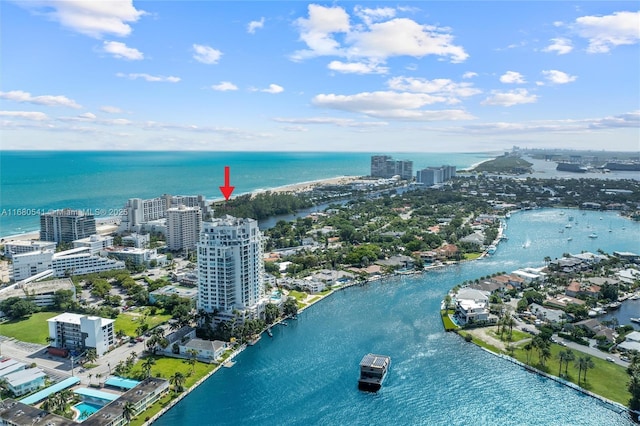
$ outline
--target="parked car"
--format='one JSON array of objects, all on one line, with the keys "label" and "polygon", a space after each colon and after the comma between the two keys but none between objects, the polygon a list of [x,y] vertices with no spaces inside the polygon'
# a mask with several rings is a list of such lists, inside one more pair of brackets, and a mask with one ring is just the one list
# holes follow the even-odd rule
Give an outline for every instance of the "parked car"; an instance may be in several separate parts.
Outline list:
[{"label": "parked car", "polygon": [[611,357],[606,357],[606,361],[613,362],[614,362],[614,359]]}]

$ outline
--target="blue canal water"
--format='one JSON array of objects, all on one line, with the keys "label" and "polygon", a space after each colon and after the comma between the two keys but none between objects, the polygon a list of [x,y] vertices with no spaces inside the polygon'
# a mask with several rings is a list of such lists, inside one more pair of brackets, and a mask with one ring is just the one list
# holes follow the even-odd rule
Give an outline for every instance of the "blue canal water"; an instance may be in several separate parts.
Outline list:
[{"label": "blue canal water", "polygon": [[[597,251],[640,251],[640,226],[613,213],[582,212],[554,209],[516,213],[508,222],[508,241],[501,243],[493,257],[414,276],[396,277],[340,291],[303,312],[298,320],[273,328],[273,339],[266,336],[238,356],[233,367],[220,370],[155,423],[161,426],[202,424],[207,425],[495,425],[632,425],[626,414],[618,414],[590,397],[529,372],[465,342],[455,334],[444,332],[438,312],[441,300],[449,289],[465,280],[501,271],[510,271],[523,266],[543,266],[545,255],[555,259],[566,252]],[[376,394],[357,391],[358,362],[368,352],[391,355],[392,364],[383,388]],[[561,234],[570,213],[574,215],[578,222]],[[599,235],[595,240],[587,236],[593,232]],[[521,246],[529,239],[527,249]]]}]

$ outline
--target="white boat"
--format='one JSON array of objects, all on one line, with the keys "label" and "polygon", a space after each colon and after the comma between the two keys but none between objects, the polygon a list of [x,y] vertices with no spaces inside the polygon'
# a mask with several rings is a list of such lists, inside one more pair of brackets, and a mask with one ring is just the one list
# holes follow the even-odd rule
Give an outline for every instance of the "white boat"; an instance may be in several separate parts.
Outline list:
[{"label": "white boat", "polygon": [[488,254],[494,254],[497,249],[497,248],[494,244],[488,246],[487,251]]},{"label": "white boat", "polygon": [[588,237],[593,239],[598,238],[598,235],[595,233],[591,233]]},{"label": "white boat", "polygon": [[566,223],[565,228],[572,228],[572,225],[571,224],[567,224]]},{"label": "white boat", "polygon": [[567,240],[568,241],[572,241],[573,238],[572,237],[568,237]]},{"label": "white boat", "polygon": [[640,318],[630,318],[630,320],[631,322],[640,323]]}]

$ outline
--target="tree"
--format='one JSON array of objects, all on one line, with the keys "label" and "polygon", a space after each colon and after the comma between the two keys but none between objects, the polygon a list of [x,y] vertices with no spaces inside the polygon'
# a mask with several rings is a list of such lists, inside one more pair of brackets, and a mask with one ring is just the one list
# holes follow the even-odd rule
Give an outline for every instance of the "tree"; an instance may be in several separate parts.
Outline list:
[{"label": "tree", "polygon": [[530,364],[531,354],[531,352],[534,346],[533,345],[531,342],[527,342],[529,343],[525,344],[524,349],[526,352],[526,360],[527,364]]},{"label": "tree", "polygon": [[561,377],[562,377],[562,369],[563,363],[567,361],[567,355],[565,351],[563,350],[562,350],[558,353],[559,365],[559,369],[558,376]]},{"label": "tree", "polygon": [[87,362],[92,363],[96,361],[98,357],[97,354],[96,349],[90,348],[87,352],[85,356]]},{"label": "tree", "polygon": [[20,319],[28,316],[33,313],[38,311],[38,308],[32,300],[20,298],[21,297],[9,297],[0,303],[0,311],[4,312],[7,317],[12,320]]},{"label": "tree", "polygon": [[124,404],[123,409],[123,416],[124,418],[127,422],[129,424],[135,415],[136,413],[135,405],[130,401],[129,401]]},{"label": "tree", "polygon": [[186,380],[186,376],[181,372],[178,371],[174,373],[174,375],[170,378],[170,382],[174,387],[174,391],[178,393],[183,391],[183,386]]},{"label": "tree", "polygon": [[156,364],[156,360],[152,357],[150,356],[145,359],[146,360],[142,363],[142,367],[143,373],[144,378],[149,378],[151,375],[151,370],[152,366]]},{"label": "tree", "polygon": [[583,357],[581,363],[582,361],[584,373],[583,378],[583,382],[586,383],[588,369],[591,369],[595,367],[595,364],[590,356],[586,355],[588,356]]},{"label": "tree", "polygon": [[285,315],[288,316],[293,316],[297,315],[298,311],[298,307],[296,299],[292,297],[288,297],[283,306],[283,310]]},{"label": "tree", "polygon": [[572,350],[573,349],[567,349],[565,352],[565,377],[569,376],[568,375],[568,365],[569,363],[574,361],[575,359],[575,355]]},{"label": "tree", "polygon": [[280,313],[279,309],[276,305],[272,303],[268,303],[265,307],[265,320],[267,324],[273,324],[277,318]]}]

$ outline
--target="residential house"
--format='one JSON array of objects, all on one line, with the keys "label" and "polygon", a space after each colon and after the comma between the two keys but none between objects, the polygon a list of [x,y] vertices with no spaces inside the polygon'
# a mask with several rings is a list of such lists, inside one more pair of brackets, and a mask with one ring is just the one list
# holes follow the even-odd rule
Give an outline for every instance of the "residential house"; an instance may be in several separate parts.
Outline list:
[{"label": "residential house", "polygon": [[628,351],[634,350],[640,352],[640,331],[633,331],[625,336],[625,341],[617,345],[617,349],[622,349]]},{"label": "residential house", "polygon": [[218,341],[218,340],[211,341],[197,338],[193,338],[184,344],[179,345],[180,354],[187,356],[189,355],[188,351],[195,350],[198,358],[214,361],[221,357],[228,346],[227,342]]},{"label": "residential house", "polygon": [[487,292],[470,288],[463,288],[458,291],[454,298],[455,302],[456,317],[464,324],[476,322],[489,321],[489,293]]}]

